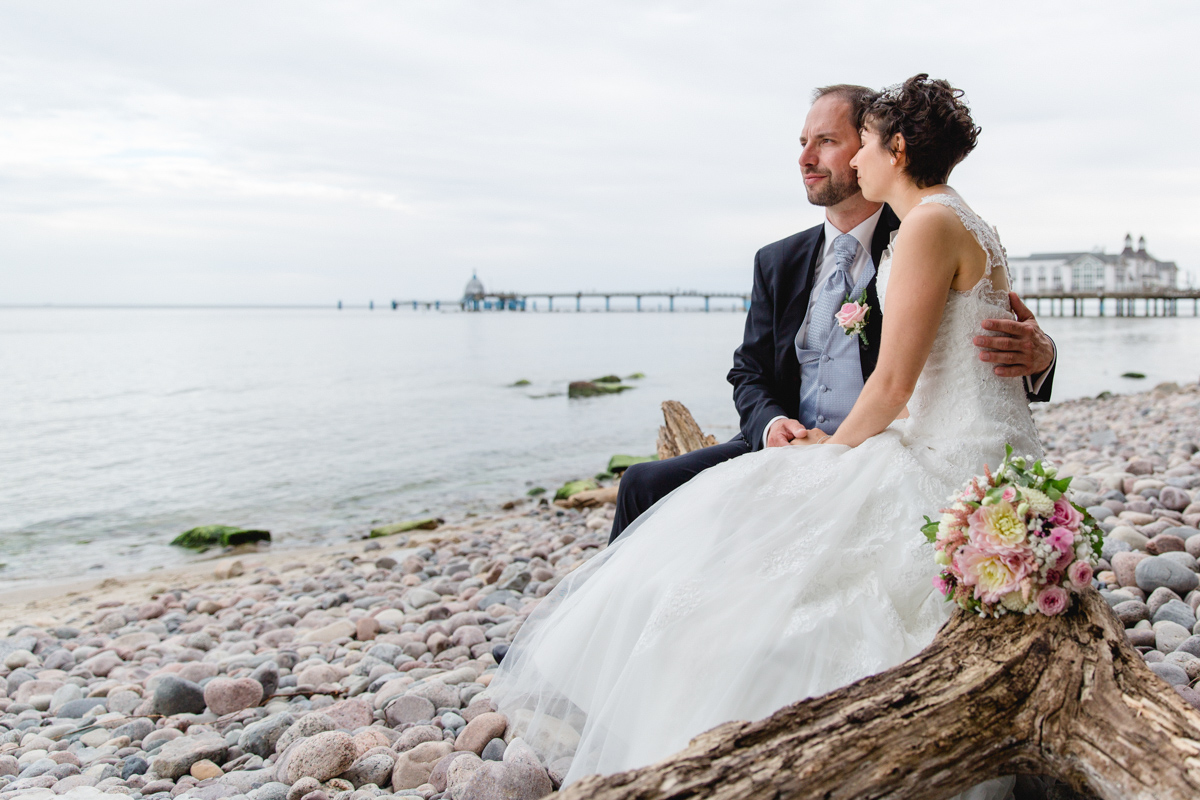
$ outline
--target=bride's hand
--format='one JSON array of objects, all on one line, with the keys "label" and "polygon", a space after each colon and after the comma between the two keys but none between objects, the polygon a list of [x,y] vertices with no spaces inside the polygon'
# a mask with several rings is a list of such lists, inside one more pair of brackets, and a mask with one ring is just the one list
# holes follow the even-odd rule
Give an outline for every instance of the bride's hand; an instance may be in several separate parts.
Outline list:
[{"label": "bride's hand", "polygon": [[818,444],[822,443],[829,439],[830,435],[817,428],[808,428],[806,437],[793,439],[789,444],[792,446],[804,446]]}]

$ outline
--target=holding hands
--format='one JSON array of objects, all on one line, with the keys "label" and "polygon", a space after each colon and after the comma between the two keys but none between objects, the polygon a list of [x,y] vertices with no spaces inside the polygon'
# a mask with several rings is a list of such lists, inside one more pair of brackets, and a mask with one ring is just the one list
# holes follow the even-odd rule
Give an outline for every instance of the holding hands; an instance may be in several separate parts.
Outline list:
[{"label": "holding hands", "polygon": [[802,423],[792,419],[779,419],[771,425],[767,438],[767,447],[796,446],[818,444],[829,438],[829,434],[817,428],[808,429]]},{"label": "holding hands", "polygon": [[769,429],[766,446],[771,447],[787,446],[793,444],[810,443],[805,441],[808,431],[803,424],[793,419],[779,419],[773,423]]}]

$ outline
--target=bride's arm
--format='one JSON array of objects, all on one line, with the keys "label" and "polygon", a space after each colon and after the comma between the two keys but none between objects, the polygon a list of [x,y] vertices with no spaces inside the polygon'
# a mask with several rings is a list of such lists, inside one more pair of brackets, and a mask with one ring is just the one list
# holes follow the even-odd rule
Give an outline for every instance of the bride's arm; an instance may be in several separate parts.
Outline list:
[{"label": "bride's arm", "polygon": [[882,431],[903,412],[935,340],[950,288],[960,262],[957,236],[962,226],[951,212],[939,206],[918,206],[908,214],[894,248],[891,271],[886,290],[887,312],[884,316],[878,362],[849,415],[836,432],[827,442],[855,446]]}]

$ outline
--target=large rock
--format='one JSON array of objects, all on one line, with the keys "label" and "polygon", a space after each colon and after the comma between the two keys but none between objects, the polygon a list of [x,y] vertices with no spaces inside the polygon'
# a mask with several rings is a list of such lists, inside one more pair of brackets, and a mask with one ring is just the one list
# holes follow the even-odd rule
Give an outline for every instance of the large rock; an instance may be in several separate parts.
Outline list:
[{"label": "large rock", "polygon": [[1160,556],[1152,556],[1141,561],[1135,568],[1136,585],[1147,593],[1161,587],[1166,587],[1182,596],[1197,588],[1200,582],[1196,574],[1177,562]]},{"label": "large rock", "polygon": [[153,705],[155,713],[167,716],[185,713],[201,714],[206,706],[204,689],[196,683],[171,675],[166,675],[161,678],[154,692]]},{"label": "large rock", "polygon": [[301,641],[306,642],[328,643],[343,638],[351,638],[355,635],[356,627],[352,621],[343,619],[322,627],[310,630],[301,637]]},{"label": "large rock", "polygon": [[263,698],[263,686],[254,680],[245,676],[245,678],[214,678],[206,684],[203,691],[206,704],[215,715],[222,716],[257,706]]},{"label": "large rock", "polygon": [[1164,654],[1171,653],[1177,649],[1192,636],[1192,632],[1179,624],[1168,620],[1164,620],[1154,624],[1153,629],[1155,636],[1155,649]]},{"label": "large rock", "polygon": [[342,774],[342,778],[351,782],[356,789],[369,784],[373,784],[381,787],[386,786],[391,778],[395,763],[393,755],[385,753],[375,753],[363,757],[358,760]]},{"label": "large rock", "polygon": [[1153,622],[1157,623],[1166,620],[1172,621],[1189,630],[1196,625],[1196,617],[1190,606],[1181,600],[1172,599],[1159,608],[1153,615]]},{"label": "large rock", "polygon": [[320,733],[333,731],[337,729],[336,723],[328,716],[319,712],[311,712],[302,717],[292,725],[278,738],[275,749],[280,753],[293,743],[300,740]]},{"label": "large rock", "polygon": [[205,731],[197,735],[181,737],[167,742],[158,752],[157,756],[151,761],[151,771],[158,777],[175,780],[188,773],[193,764],[205,759],[218,763],[222,763],[228,750],[224,737],[212,731]]},{"label": "large rock", "polygon": [[1150,618],[1150,613],[1146,604],[1136,600],[1129,600],[1118,603],[1113,609],[1114,612],[1123,624],[1127,627],[1131,627],[1141,620],[1145,620]]},{"label": "large rock", "polygon": [[1189,682],[1186,671],[1178,665],[1164,661],[1162,662],[1148,664],[1150,670],[1162,678],[1169,684],[1173,686],[1187,686]]},{"label": "large rock", "polygon": [[478,765],[471,779],[464,785],[457,788],[454,795],[456,800],[536,800],[553,792],[553,786],[545,770],[525,763],[487,761]]},{"label": "large rock", "polygon": [[299,743],[288,761],[286,778],[289,783],[294,783],[303,777],[311,777],[323,782],[339,775],[353,764],[357,756],[357,751],[353,739],[348,733],[341,731],[327,731],[313,736]]},{"label": "large rock", "polygon": [[502,714],[492,712],[479,715],[472,720],[464,727],[455,740],[455,750],[470,751],[478,755],[482,754],[484,748],[492,739],[503,737],[508,725],[508,719]]},{"label": "large rock", "polygon": [[56,715],[58,718],[77,719],[82,718],[85,714],[93,708],[106,706],[106,699],[98,697],[92,697],[69,701],[64,704],[57,710]]},{"label": "large rock", "polygon": [[282,712],[265,718],[244,728],[239,737],[238,745],[241,750],[265,758],[275,752],[277,742],[285,732],[296,721],[290,713]]},{"label": "large rock", "polygon": [[264,699],[270,697],[277,689],[280,675],[278,664],[274,661],[266,661],[253,670],[249,677],[257,682],[261,685]]},{"label": "large rock", "polygon": [[359,728],[371,725],[373,721],[373,709],[370,703],[361,699],[346,699],[338,702],[321,710],[324,714],[333,720],[338,729],[342,730],[353,731]]},{"label": "large rock", "polygon": [[394,728],[406,723],[413,723],[432,720],[436,711],[434,704],[426,698],[413,695],[403,695],[396,698],[385,707],[385,715],[387,723]]},{"label": "large rock", "polygon": [[1190,497],[1187,492],[1182,489],[1171,486],[1164,486],[1160,491],[1158,499],[1163,506],[1170,510],[1183,512],[1191,502]]},{"label": "large rock", "polygon": [[394,791],[417,788],[429,780],[433,768],[439,760],[454,751],[451,742],[441,742],[427,742],[419,745],[407,752],[398,755],[392,776],[392,783]]},{"label": "large rock", "polygon": [[1133,551],[1131,552],[1119,552],[1114,554],[1111,560],[1111,564],[1119,585],[1123,587],[1136,587],[1136,568],[1139,562],[1151,556],[1143,552]]},{"label": "large rock", "polygon": [[1167,532],[1163,532],[1153,536],[1147,544],[1146,551],[1155,555],[1160,555],[1170,552],[1185,552],[1186,548],[1185,539]]},{"label": "large rock", "polygon": [[444,740],[443,729],[432,725],[416,725],[403,731],[395,743],[395,749],[401,752],[410,750],[425,742],[438,742]]},{"label": "large rock", "polygon": [[1121,541],[1127,543],[1136,551],[1144,551],[1150,539],[1143,535],[1133,528],[1127,525],[1119,525],[1111,530],[1106,538],[1110,538],[1115,541]]},{"label": "large rock", "polygon": [[431,681],[411,688],[408,695],[425,698],[437,708],[451,708],[456,709],[461,707],[461,697],[457,688],[445,684],[438,681]]}]

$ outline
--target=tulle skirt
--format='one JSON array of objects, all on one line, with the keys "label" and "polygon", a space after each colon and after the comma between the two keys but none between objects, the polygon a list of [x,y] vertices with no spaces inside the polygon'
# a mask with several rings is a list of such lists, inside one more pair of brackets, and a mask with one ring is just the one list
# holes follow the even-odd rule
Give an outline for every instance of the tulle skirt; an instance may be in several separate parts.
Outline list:
[{"label": "tulle skirt", "polygon": [[[650,764],[685,747],[693,736],[727,721],[760,719],[795,701],[825,693],[906,661],[928,645],[952,609],[931,585],[936,572],[932,550],[919,530],[925,514],[934,515],[971,473],[947,466],[934,445],[905,443],[903,423],[899,423],[854,449],[838,445],[774,448],[742,456],[701,473],[637,520],[615,543],[566,577],[525,622],[488,692],[518,734],[550,764],[566,770],[566,783],[588,774],[611,773]],[[1010,794],[1011,778],[976,787],[969,800],[999,800]],[[1003,457],[1003,442],[979,445],[977,471]]]}]

